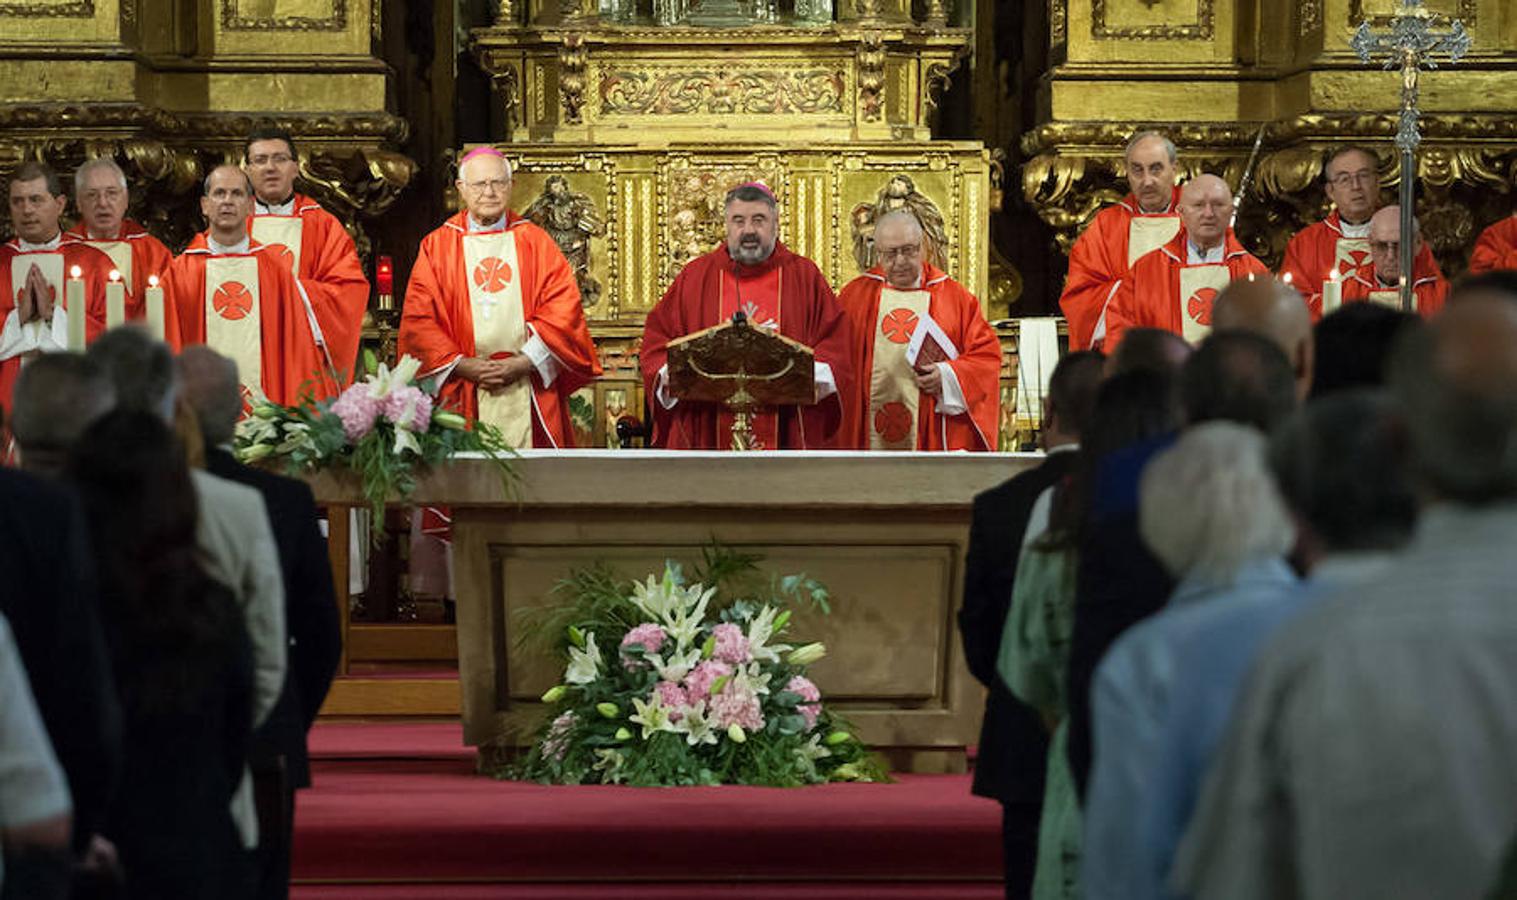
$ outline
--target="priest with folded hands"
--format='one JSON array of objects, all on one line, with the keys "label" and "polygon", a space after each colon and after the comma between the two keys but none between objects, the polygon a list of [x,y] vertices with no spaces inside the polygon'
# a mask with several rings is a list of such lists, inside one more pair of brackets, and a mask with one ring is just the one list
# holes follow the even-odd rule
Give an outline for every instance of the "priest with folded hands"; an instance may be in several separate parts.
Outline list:
[{"label": "priest with folded hands", "polygon": [[771,189],[752,181],[728,191],[724,202],[725,244],[687,264],[646,319],[639,362],[654,422],[653,446],[660,448],[722,450],[731,447],[734,415],[717,403],[679,399],[669,391],[667,359],[670,341],[730,321],[739,310],[753,326],[767,329],[810,347],[814,355],[815,396],[812,403],[760,409],[751,425],[759,443],[764,449],[812,449],[837,447],[844,400],[851,390],[849,325],[826,279],[813,262],[794,253],[778,241],[778,208]]},{"label": "priest with folded hands", "polygon": [[875,224],[874,252],[877,265],[842,288],[838,299],[850,321],[856,387],[846,404],[842,445],[869,450],[951,450],[994,451],[997,447],[1001,346],[973,294],[923,258],[923,229],[911,211],[897,210],[882,216]]}]

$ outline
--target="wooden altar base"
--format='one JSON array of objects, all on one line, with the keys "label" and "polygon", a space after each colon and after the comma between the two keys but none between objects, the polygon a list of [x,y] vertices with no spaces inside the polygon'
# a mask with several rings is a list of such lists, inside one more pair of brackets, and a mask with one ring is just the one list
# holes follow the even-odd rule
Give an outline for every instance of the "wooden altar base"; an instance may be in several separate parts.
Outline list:
[{"label": "wooden altar base", "polygon": [[[494,470],[485,461],[462,459],[431,474],[419,488],[413,502],[452,507],[460,703],[465,740],[492,761],[524,745],[543,716],[539,697],[562,677],[563,662],[518,641],[523,622],[570,570],[603,561],[638,579],[661,570],[665,558],[692,561],[714,539],[737,549],[762,554],[764,569],[775,574],[806,573],[828,585],[832,594],[832,615],[797,609],[790,638],[825,641],[830,651],[812,672],[828,703],[853,722],[862,741],[880,750],[899,771],[963,773],[966,747],[976,740],[985,696],[965,667],[956,627],[972,497],[1040,461],[1032,455],[813,452],[801,453],[727,453],[580,451],[527,451],[517,463],[523,482],[520,497],[507,497]],[[342,678],[323,712],[344,715],[373,714],[354,698],[375,702],[386,696],[445,699],[446,679]],[[356,486],[324,477],[313,482],[319,500],[336,509],[357,502]],[[345,515],[332,516],[334,551],[346,549]]]}]

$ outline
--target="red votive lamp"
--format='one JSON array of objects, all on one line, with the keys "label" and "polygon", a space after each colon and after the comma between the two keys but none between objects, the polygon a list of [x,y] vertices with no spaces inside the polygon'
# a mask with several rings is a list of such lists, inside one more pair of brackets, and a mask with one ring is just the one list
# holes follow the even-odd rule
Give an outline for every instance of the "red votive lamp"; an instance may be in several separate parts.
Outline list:
[{"label": "red votive lamp", "polygon": [[379,300],[379,310],[393,310],[393,269],[392,258],[387,255],[377,257],[376,272],[376,287]]}]

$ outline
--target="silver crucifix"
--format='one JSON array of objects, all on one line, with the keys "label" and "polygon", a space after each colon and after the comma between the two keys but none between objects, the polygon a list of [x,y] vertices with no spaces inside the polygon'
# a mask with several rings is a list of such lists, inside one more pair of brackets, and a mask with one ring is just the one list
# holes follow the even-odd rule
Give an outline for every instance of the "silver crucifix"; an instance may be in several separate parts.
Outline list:
[{"label": "silver crucifix", "polygon": [[1403,310],[1415,313],[1413,267],[1416,249],[1413,237],[1416,166],[1416,152],[1420,142],[1418,95],[1420,70],[1437,68],[1436,56],[1446,55],[1450,63],[1456,62],[1470,49],[1471,39],[1461,20],[1454,20],[1447,31],[1439,32],[1432,27],[1432,14],[1422,6],[1422,0],[1402,0],[1388,32],[1375,32],[1367,20],[1361,24],[1350,44],[1363,62],[1370,63],[1375,55],[1386,55],[1385,69],[1400,69],[1402,76],[1400,119],[1395,143],[1400,153],[1400,297]]}]

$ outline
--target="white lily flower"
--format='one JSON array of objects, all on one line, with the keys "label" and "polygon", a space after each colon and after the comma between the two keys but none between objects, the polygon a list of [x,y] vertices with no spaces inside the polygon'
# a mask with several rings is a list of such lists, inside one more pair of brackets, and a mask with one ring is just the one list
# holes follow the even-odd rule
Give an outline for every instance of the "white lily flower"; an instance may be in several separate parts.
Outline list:
[{"label": "white lily flower", "polygon": [[405,428],[397,427],[395,431],[395,438],[393,451],[397,456],[406,450],[409,450],[420,457],[422,451],[414,433]]},{"label": "white lily flower", "polygon": [[605,780],[613,784],[618,784],[624,782],[625,755],[619,750],[612,748],[610,749],[597,749],[593,752],[597,758],[593,765],[593,769],[604,773]]},{"label": "white lily flower", "polygon": [[312,447],[313,443],[309,434],[309,425],[301,422],[294,422],[286,425],[284,429],[284,440],[274,448],[276,453],[285,454]]},{"label": "white lily flower", "polygon": [[780,656],[792,647],[787,644],[767,644],[768,639],[773,635],[774,623],[780,610],[766,604],[749,623],[747,634],[751,655],[757,660],[762,660],[776,663],[780,661]]},{"label": "white lily flower", "polygon": [[702,653],[700,647],[692,647],[682,652],[677,650],[665,661],[662,654],[655,654],[646,658],[659,674],[662,680],[677,683],[681,681],[701,660]]},{"label": "white lily flower", "polygon": [[279,428],[277,424],[270,420],[255,416],[247,416],[236,424],[235,431],[238,440],[245,443],[271,443],[279,438]]},{"label": "white lily flower", "polygon": [[698,746],[704,744],[718,744],[719,737],[706,715],[705,704],[694,705],[680,709],[682,716],[679,722],[674,723],[673,731],[685,734],[688,746]]},{"label": "white lily flower", "polygon": [[636,712],[629,717],[629,721],[642,726],[642,739],[646,740],[659,731],[673,732],[677,730],[669,715],[669,710],[664,707],[656,692],[648,702],[633,697],[632,702]]},{"label": "white lily flower", "polygon": [[398,361],[391,375],[392,386],[405,386],[413,383],[421,367],[421,361],[417,358],[407,354]]},{"label": "white lily flower", "polygon": [[565,672],[564,681],[573,684],[590,684],[600,677],[601,654],[596,645],[594,633],[588,631],[585,635],[585,645],[583,649],[572,646],[568,649],[570,660]]},{"label": "white lily flower", "polygon": [[646,582],[636,583],[630,601],[649,618],[663,626],[665,630],[675,641],[677,649],[682,652],[691,646],[703,626],[707,605],[716,592],[716,588],[707,588],[700,584],[683,587],[678,584],[671,567],[666,566],[663,578],[659,580],[650,575]]}]

